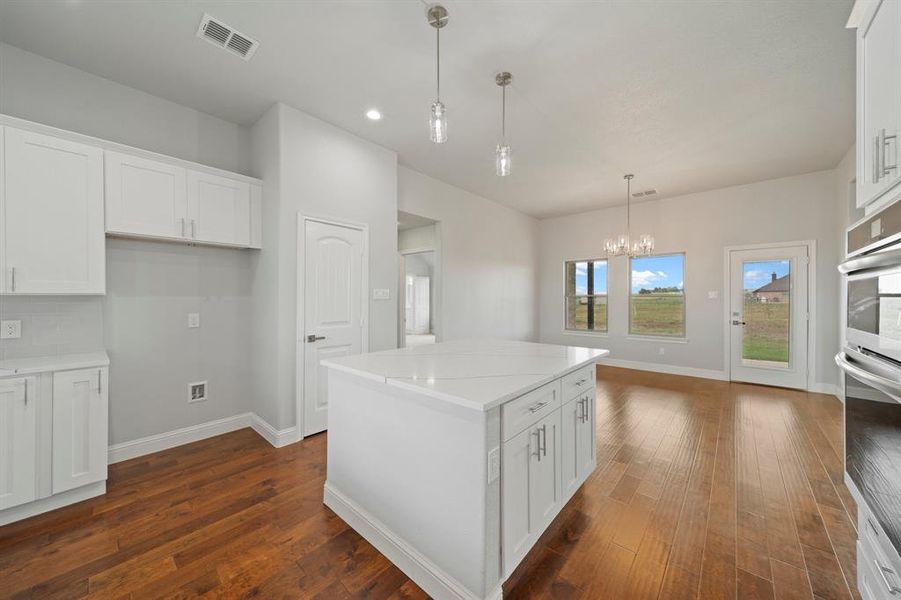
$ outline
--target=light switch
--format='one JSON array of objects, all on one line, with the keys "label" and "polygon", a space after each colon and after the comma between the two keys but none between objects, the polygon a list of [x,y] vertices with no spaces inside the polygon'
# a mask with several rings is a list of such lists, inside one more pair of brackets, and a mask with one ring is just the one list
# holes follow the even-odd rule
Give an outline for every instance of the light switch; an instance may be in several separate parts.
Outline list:
[{"label": "light switch", "polygon": [[386,288],[374,288],[372,294],[373,300],[386,300],[390,299],[390,290]]},{"label": "light switch", "polygon": [[0,322],[0,339],[16,339],[21,338],[21,320],[4,320]]},{"label": "light switch", "polygon": [[713,291],[708,291],[708,299],[717,299],[718,297],[718,291],[716,290],[711,290]]},{"label": "light switch", "polygon": [[500,478],[500,464],[499,447],[496,447],[489,451],[488,458],[488,484]]},{"label": "light switch", "polygon": [[188,313],[188,328],[200,328],[200,313]]}]

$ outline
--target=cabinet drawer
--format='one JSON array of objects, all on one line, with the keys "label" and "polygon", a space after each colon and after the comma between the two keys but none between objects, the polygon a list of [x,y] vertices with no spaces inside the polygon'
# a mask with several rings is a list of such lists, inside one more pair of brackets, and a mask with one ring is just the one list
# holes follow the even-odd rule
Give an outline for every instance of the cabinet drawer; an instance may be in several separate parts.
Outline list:
[{"label": "cabinet drawer", "polygon": [[901,591],[901,579],[897,570],[887,564],[884,558],[877,549],[869,545],[866,539],[860,539],[857,544],[858,589],[865,600],[888,600],[896,597]]},{"label": "cabinet drawer", "polygon": [[562,390],[564,401],[570,400],[579,396],[584,392],[594,389],[596,380],[596,366],[593,364],[587,367],[584,367],[562,377]]},{"label": "cabinet drawer", "polygon": [[895,575],[889,576],[889,580],[894,582],[896,586],[901,587],[901,558],[880,524],[866,505],[861,502],[858,506],[858,536],[868,549],[872,559],[878,559],[882,565],[893,570]]},{"label": "cabinet drawer", "polygon": [[502,437],[505,442],[526,428],[540,420],[561,406],[561,380],[558,379],[506,403],[502,408]]}]

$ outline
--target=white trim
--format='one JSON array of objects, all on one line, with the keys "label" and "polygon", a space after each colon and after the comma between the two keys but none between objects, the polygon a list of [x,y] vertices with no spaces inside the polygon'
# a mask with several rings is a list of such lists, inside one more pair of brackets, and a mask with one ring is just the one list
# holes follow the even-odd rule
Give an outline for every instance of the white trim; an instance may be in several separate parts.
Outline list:
[{"label": "white trim", "polygon": [[296,257],[296,296],[295,311],[296,333],[295,356],[295,409],[296,433],[292,441],[303,440],[305,427],[304,410],[304,400],[306,335],[305,314],[303,307],[305,299],[305,222],[310,221],[341,227],[360,230],[363,238],[362,274],[361,291],[361,353],[369,352],[370,322],[370,251],[370,233],[369,224],[326,216],[306,214],[298,210],[297,214]]},{"label": "white trim", "polygon": [[817,289],[817,281],[816,277],[817,267],[817,240],[800,240],[796,241],[730,246],[724,247],[724,263],[723,342],[724,370],[727,379],[731,381],[731,328],[729,324],[731,319],[731,252],[738,251],[788,248],[806,246],[807,250],[807,310],[808,314],[807,325],[807,373],[805,387],[806,391],[814,391],[817,373],[816,368],[816,347]]},{"label": "white trim", "polygon": [[724,371],[680,366],[669,364],[604,358],[597,361],[599,365],[646,371],[716,380],[724,381],[728,381],[728,376]]},{"label": "white trim", "polygon": [[106,480],[83,486],[0,511],[0,526],[8,524],[72,504],[105,494],[106,490]]},{"label": "white trim", "polygon": [[645,341],[658,342],[682,344],[686,344],[690,341],[687,337],[677,336],[663,336],[643,335],[631,334],[624,337],[624,339],[638,341]]},{"label": "white trim", "polygon": [[228,417],[194,425],[109,446],[108,451],[108,463],[112,464],[210,438],[241,429],[250,427],[273,446],[278,448],[300,440],[296,427],[278,430],[253,412],[247,412]]},{"label": "white trim", "polygon": [[270,424],[255,413],[251,413],[251,421],[250,425],[252,429],[276,448],[280,448],[293,443],[300,441],[301,437],[298,434],[298,428],[294,426],[281,430],[277,430]]},{"label": "white trim", "polygon": [[840,386],[830,383],[820,382],[814,384],[810,387],[809,392],[825,394],[834,396],[844,404],[844,399],[842,395]]},{"label": "white trim", "polygon": [[435,243],[430,247],[420,247],[402,250],[398,249],[398,253],[404,262],[404,273],[399,274],[398,283],[404,282],[404,286],[397,291],[398,319],[398,347],[405,347],[405,320],[406,316],[405,303],[405,267],[407,255],[433,252],[433,285],[435,315],[430,315],[432,329],[431,334],[435,336],[436,344],[442,340],[440,332],[440,321],[442,313],[441,290],[442,283],[440,241],[439,223],[435,222],[433,226],[435,233]]},{"label": "white trim", "polygon": [[[326,481],[324,488],[323,503],[332,510],[393,563],[428,594],[438,600],[481,600],[482,596],[474,594],[461,583],[441,569],[407,542],[398,536],[365,510]],[[494,600],[502,599],[502,590],[500,584],[486,597]]]}]

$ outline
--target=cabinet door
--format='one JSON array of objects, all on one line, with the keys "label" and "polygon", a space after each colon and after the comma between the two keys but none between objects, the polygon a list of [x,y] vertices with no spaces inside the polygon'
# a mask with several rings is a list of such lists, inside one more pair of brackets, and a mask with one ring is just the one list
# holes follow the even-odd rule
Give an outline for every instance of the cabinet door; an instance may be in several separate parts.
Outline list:
[{"label": "cabinet door", "polygon": [[535,437],[531,428],[520,433],[504,443],[502,449],[502,525],[504,573],[509,574],[527,553],[534,541],[533,529],[530,525],[529,498],[530,466],[535,457],[537,446],[533,446]]},{"label": "cabinet door", "polygon": [[106,369],[87,369],[53,373],[52,487],[54,494],[106,479],[107,469],[108,425]]},{"label": "cabinet door", "polygon": [[582,446],[581,439],[584,428],[581,422],[583,418],[582,399],[578,398],[565,403],[561,410],[561,473],[563,498],[569,498],[581,484],[581,458]]},{"label": "cabinet door", "polygon": [[596,440],[595,397],[594,393],[586,393],[582,400],[584,408],[584,419],[577,420],[576,453],[577,460],[578,482],[577,487],[583,483],[596,467]]},{"label": "cabinet door", "polygon": [[34,378],[0,379],[0,450],[0,510],[35,500],[36,494],[37,429],[36,425],[36,388]]},{"label": "cabinet door", "polygon": [[187,175],[189,236],[199,241],[244,246],[249,246],[251,241],[250,196],[250,187],[248,183],[190,170]]},{"label": "cabinet door", "polygon": [[858,177],[857,204],[862,206],[878,198],[900,181],[898,161],[898,138],[901,121],[901,3],[894,0],[883,0],[876,8],[871,18],[863,23],[858,32],[858,137]]},{"label": "cabinet door", "polygon": [[0,225],[0,261],[5,271],[7,293],[32,294],[102,294],[105,290],[105,240],[103,220],[102,151],[98,148],[53,137],[7,127],[4,136],[4,192],[0,197],[0,212],[4,217]]},{"label": "cabinet door", "polygon": [[187,233],[186,172],[184,168],[116,152],[105,151],[106,232],[169,238],[185,238]]}]

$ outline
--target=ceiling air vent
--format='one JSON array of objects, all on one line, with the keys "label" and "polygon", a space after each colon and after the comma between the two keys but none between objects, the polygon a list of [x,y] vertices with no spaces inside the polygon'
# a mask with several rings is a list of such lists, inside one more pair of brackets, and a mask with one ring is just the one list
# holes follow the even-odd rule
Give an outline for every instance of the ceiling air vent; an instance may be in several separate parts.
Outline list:
[{"label": "ceiling air vent", "polygon": [[650,189],[648,190],[631,193],[633,198],[638,198],[650,196],[658,194],[656,189]]},{"label": "ceiling air vent", "polygon": [[245,60],[249,60],[255,52],[259,45],[257,41],[252,39],[247,36],[236,31],[231,27],[205,13],[197,31],[197,36],[221,48],[229,51],[241,57]]}]

